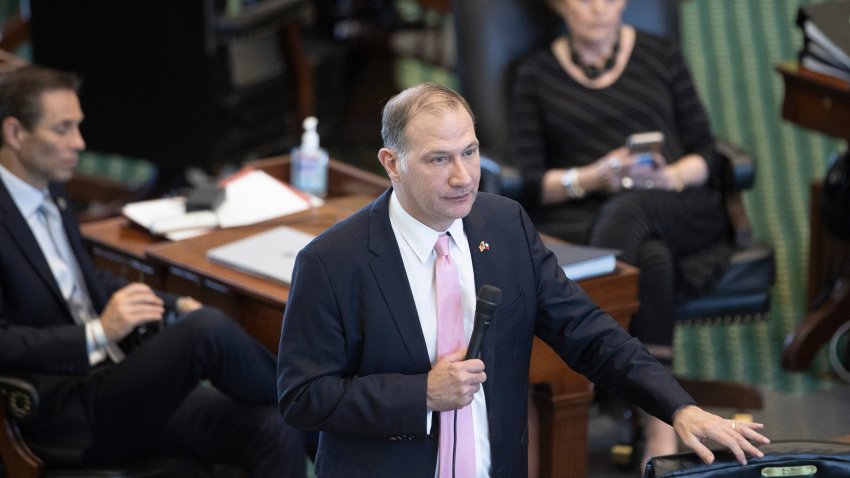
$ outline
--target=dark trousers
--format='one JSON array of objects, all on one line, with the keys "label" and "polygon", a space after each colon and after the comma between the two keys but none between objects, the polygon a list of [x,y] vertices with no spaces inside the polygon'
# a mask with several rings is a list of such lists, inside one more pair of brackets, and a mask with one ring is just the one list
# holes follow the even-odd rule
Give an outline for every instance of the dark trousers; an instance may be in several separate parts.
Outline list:
[{"label": "dark trousers", "polygon": [[[639,289],[640,308],[630,322],[630,332],[648,346],[653,355],[668,366],[671,362],[675,320],[674,309],[678,291],[683,285],[679,273],[682,259],[698,253],[725,239],[727,218],[720,194],[707,188],[692,188],[679,193],[652,190],[621,193],[607,200],[597,215],[591,230],[589,244],[622,250],[620,259],[640,268]],[[717,272],[704,274],[718,277],[726,258],[717,258]],[[706,268],[712,258],[705,257]]]},{"label": "dark trousers", "polygon": [[172,451],[197,457],[202,460],[237,465],[249,472],[251,477],[304,477],[306,453],[301,432],[285,425],[276,407],[276,366],[273,356],[232,320],[216,309],[203,308],[188,315],[146,342],[119,364],[106,367],[92,378],[87,392],[91,406],[89,412],[92,429],[92,445],[84,454],[84,460],[91,463],[108,462],[129,458],[141,452]]}]

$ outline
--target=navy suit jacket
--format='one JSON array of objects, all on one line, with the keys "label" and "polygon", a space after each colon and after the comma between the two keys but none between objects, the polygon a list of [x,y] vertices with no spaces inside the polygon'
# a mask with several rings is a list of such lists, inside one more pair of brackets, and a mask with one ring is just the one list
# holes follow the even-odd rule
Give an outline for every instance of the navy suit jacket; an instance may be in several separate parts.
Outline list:
[{"label": "navy suit jacket", "polygon": [[[318,237],[298,254],[283,325],[278,362],[279,408],[292,426],[321,431],[315,470],[323,477],[396,476],[434,478],[438,435],[426,429],[426,385],[431,364],[409,284],[388,215],[390,189],[377,200]],[[545,247],[524,210],[513,200],[480,192],[472,209],[463,222],[470,247],[477,291],[485,283],[502,289],[502,301],[482,345],[482,356],[488,377],[483,386],[487,399],[493,477],[516,477],[527,474],[527,392],[532,339],[535,334],[552,347],[571,368],[586,375],[599,386],[632,401],[658,417],[670,421],[676,408],[694,401],[644,347],[591,301],[578,285],[566,278],[554,255]],[[490,249],[480,250],[481,241],[488,243]]]},{"label": "navy suit jacket", "polygon": [[[83,449],[89,442],[87,417],[91,403],[82,385],[103,367],[92,368],[89,364],[84,327],[76,323],[35,237],[4,184],[0,181],[0,296],[0,373],[28,378],[39,392],[40,403],[38,417],[26,424],[25,431],[31,436],[42,437],[64,447]],[[123,279],[97,273],[83,245],[79,226],[70,207],[59,207],[64,227],[71,247],[77,259],[94,307],[99,314],[113,292],[125,284]],[[58,205],[69,203],[60,185],[50,185],[50,191]],[[168,304],[173,305],[174,296],[164,294]]]}]

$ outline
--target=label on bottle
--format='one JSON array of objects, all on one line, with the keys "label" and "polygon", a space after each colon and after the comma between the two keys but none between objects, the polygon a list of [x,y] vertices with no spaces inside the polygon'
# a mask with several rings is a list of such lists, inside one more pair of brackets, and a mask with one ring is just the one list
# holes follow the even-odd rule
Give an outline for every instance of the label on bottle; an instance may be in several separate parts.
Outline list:
[{"label": "label on bottle", "polygon": [[328,169],[328,162],[327,155],[322,150],[309,152],[297,151],[292,151],[291,182],[293,186],[303,191],[323,198],[327,195]]}]

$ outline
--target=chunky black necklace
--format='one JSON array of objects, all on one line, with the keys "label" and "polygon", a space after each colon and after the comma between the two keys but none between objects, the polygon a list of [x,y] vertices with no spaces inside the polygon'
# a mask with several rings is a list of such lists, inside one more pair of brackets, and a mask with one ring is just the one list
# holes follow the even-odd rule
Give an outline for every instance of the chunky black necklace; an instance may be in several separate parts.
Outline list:
[{"label": "chunky black necklace", "polygon": [[592,80],[597,78],[614,67],[620,46],[620,35],[618,30],[615,42],[613,46],[611,55],[607,58],[602,67],[598,67],[594,65],[589,65],[585,64],[576,49],[569,34],[566,37],[570,46],[571,60],[575,65],[581,69],[583,73],[588,79]]}]

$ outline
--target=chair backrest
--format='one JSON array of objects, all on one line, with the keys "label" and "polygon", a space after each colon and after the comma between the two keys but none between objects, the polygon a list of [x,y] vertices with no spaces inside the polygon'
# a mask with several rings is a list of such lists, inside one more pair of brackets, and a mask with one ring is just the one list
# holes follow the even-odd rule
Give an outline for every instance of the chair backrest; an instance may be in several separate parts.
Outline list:
[{"label": "chair backrest", "polygon": [[[545,0],[454,0],[453,5],[457,43],[457,68],[461,92],[469,102],[476,116],[478,138],[481,143],[483,152],[502,164],[507,157],[508,101],[513,70],[519,59],[546,45],[563,30],[563,21],[546,4]],[[624,16],[624,22],[644,31],[668,38],[678,39],[678,0],[629,0]]]}]

